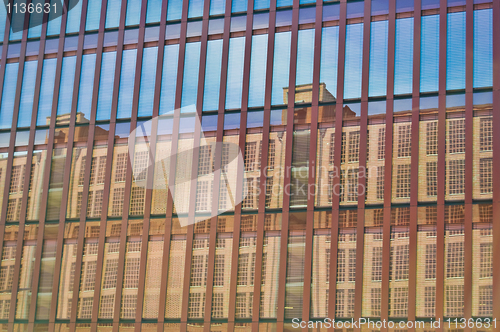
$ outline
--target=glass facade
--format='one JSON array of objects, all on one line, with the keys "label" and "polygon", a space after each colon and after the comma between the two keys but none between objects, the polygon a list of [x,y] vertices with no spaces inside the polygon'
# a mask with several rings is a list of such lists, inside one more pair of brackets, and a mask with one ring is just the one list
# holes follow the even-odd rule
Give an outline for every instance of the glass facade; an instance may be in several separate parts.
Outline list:
[{"label": "glass facade", "polygon": [[[325,318],[386,320],[427,322],[414,331],[434,331],[429,322],[451,318],[500,319],[500,279],[492,263],[500,259],[500,208],[500,175],[493,170],[500,160],[500,123],[499,107],[500,75],[493,65],[500,62],[500,5],[488,0],[441,1],[323,0],[70,0],[64,2],[66,14],[47,13],[46,23],[31,26],[35,13],[12,13],[16,0],[0,10],[0,331],[291,331],[293,318],[321,320]],[[239,203],[228,199],[228,178],[234,181]],[[231,147],[238,147],[243,156],[231,167]],[[189,153],[194,157],[187,163],[171,157]],[[181,181],[194,174],[194,186]],[[25,31],[13,28],[25,21]],[[183,218],[199,221],[186,226]],[[495,331],[484,326],[475,331]]]}]

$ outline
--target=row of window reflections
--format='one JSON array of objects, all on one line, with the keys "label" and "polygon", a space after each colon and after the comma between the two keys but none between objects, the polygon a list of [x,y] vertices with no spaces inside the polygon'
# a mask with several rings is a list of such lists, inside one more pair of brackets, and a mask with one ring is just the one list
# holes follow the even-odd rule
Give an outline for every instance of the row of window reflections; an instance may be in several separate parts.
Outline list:
[{"label": "row of window reflections", "polygon": [[[301,317],[304,285],[305,235],[300,232],[290,232],[287,247],[287,271],[280,271],[280,238],[278,232],[264,232],[264,245],[262,249],[262,266],[256,268],[257,241],[254,233],[246,233],[239,239],[237,267],[231,266],[233,242],[232,233],[219,234],[215,244],[215,262],[209,262],[209,236],[194,235],[189,275],[184,275],[186,259],[186,237],[174,236],[170,241],[166,307],[165,313],[158,313],[164,241],[150,239],[147,244],[131,238],[127,241],[121,293],[117,292],[120,243],[111,238],[105,243],[102,276],[96,276],[98,251],[98,242],[91,239],[85,241],[80,275],[76,275],[77,243],[65,240],[60,275],[54,275],[56,239],[45,239],[43,245],[38,294],[32,294],[33,263],[37,245],[36,241],[25,241],[21,256],[17,253],[16,241],[5,239],[0,268],[0,319],[8,319],[12,291],[13,272],[16,259],[21,259],[20,279],[16,296],[16,319],[26,319],[30,310],[36,310],[36,319],[47,319],[52,300],[53,278],[59,280],[57,298],[57,319],[70,319],[72,298],[78,295],[77,319],[90,319],[94,304],[99,306],[98,319],[115,318],[114,302],[121,301],[119,319],[135,319],[137,303],[143,302],[143,319],[154,319],[163,314],[166,318],[179,319],[182,307],[188,307],[188,319],[204,318],[208,266],[213,264],[214,271],[211,317],[223,319],[229,315],[229,288],[232,269],[237,269],[235,317],[239,319],[251,318],[253,314],[253,301],[255,281],[260,279],[259,318],[276,318],[280,273],[286,273],[285,302],[285,318]],[[444,316],[449,317],[464,317],[464,233],[463,224],[446,226],[443,253],[437,253],[436,227],[420,227],[417,237],[417,294],[416,317],[434,317],[436,308],[436,275],[444,273]],[[381,317],[381,290],[383,265],[389,264],[389,316],[395,318],[408,317],[409,241],[409,228],[393,228],[390,235],[390,255],[384,258],[382,228],[367,228],[364,235],[362,313],[363,317]],[[473,230],[472,316],[489,318],[492,313],[492,224],[481,224]],[[355,230],[341,230],[338,236],[337,263],[334,273],[336,310],[336,318],[352,318],[354,313],[357,250]],[[327,317],[330,286],[332,282],[330,266],[331,237],[329,231],[313,235],[313,246],[311,294],[311,318]],[[144,299],[137,299],[140,269],[146,269]],[[186,281],[190,283],[188,304],[182,301]],[[438,267],[436,261],[438,254],[444,255],[444,267]],[[37,307],[29,309],[32,295],[37,297]],[[147,250],[147,260],[141,264],[141,250]],[[100,289],[96,289],[95,277],[100,277]]]},{"label": "row of window reflections", "polygon": [[[41,13],[26,14],[20,11],[14,14],[11,26],[24,27],[24,20],[29,20],[28,38],[36,38],[41,36]],[[85,31],[94,31],[99,29],[102,0],[89,0],[87,6],[87,17],[83,18],[85,22]],[[79,32],[82,10],[82,3],[76,0],[72,0],[68,3],[71,9],[67,14],[66,35]],[[120,16],[122,1],[110,1],[106,2],[106,10],[105,29],[119,28]],[[55,9],[50,12],[47,27],[47,36],[60,35],[61,17],[57,14],[62,12],[61,3],[54,0],[50,0],[50,5]],[[134,0],[127,0],[126,8],[125,26],[139,26],[142,1]],[[157,0],[148,0],[146,14],[146,24],[160,23],[161,16],[162,2]],[[167,5],[167,22],[173,22],[181,20],[183,1],[169,1]],[[204,6],[204,0],[189,0],[188,19],[202,19]],[[364,17],[364,2],[353,2],[347,4],[346,17],[350,19]],[[323,20],[339,19],[339,4],[324,4],[323,9]],[[225,0],[210,0],[209,16],[221,16],[225,14]],[[371,7],[371,16],[387,15],[389,11],[388,3],[383,1],[373,1]],[[315,18],[315,7],[300,8],[299,23],[308,23]],[[231,12],[243,14],[248,11],[247,0],[232,0]],[[399,0],[396,3],[396,13],[414,11],[413,1]],[[258,11],[263,10],[262,14],[256,13],[254,18],[260,15],[265,16],[270,4],[269,0],[254,1],[254,10]],[[5,9],[0,8],[0,42],[3,41],[6,24],[7,13]],[[291,10],[285,10],[278,11],[277,25],[282,21],[291,23]],[[422,10],[439,8],[439,1],[434,0],[422,3]],[[23,32],[14,32],[10,30],[9,41],[20,40]],[[292,0],[277,0],[277,8],[292,6]],[[451,0],[447,2],[449,7],[465,5],[465,0]],[[301,0],[299,5],[315,4],[315,0]],[[490,0],[474,0],[476,4],[492,2]],[[14,0],[11,6],[19,5],[22,1]],[[240,15],[243,19],[235,17],[235,21],[243,21],[246,16]],[[337,2],[333,0],[324,2]],[[40,3],[35,0],[34,4]]]},{"label": "row of window reflections", "polygon": [[[274,73],[266,73],[268,34],[254,35],[247,41],[245,36],[230,38],[226,95],[224,109],[240,109],[242,104],[244,62],[250,62],[249,93],[248,107],[264,107],[266,75],[272,75],[271,105],[287,105],[291,46],[291,31],[275,33],[275,54],[273,62]],[[186,43],[185,59],[179,59],[179,44],[165,45],[159,114],[173,113],[176,104],[177,68],[180,61],[185,63],[182,82],[181,112],[192,112],[197,101],[201,42]],[[98,89],[97,120],[109,120],[111,113],[115,70],[120,72],[117,111],[117,119],[129,119],[132,113],[137,54],[137,49],[127,49],[122,52],[122,68],[115,68],[117,51],[103,53]],[[36,81],[41,80],[40,96],[36,125],[46,125],[51,114],[57,62],[57,58],[48,58],[43,61],[42,77],[37,78],[38,61],[25,61],[21,87],[21,98],[17,127],[30,127]],[[492,87],[492,9],[474,10],[473,87],[478,88]],[[448,13],[447,52],[447,90],[465,89],[465,12]],[[422,16],[420,92],[438,92],[439,70],[439,15]],[[397,19],[396,35],[394,90],[395,95],[411,94],[413,83],[413,18]],[[385,96],[387,92],[388,21],[371,22],[369,92],[370,97]],[[344,71],[350,74],[345,76],[343,99],[357,99],[361,97],[363,52],[363,23],[347,25]],[[320,102],[335,102],[337,92],[339,26],[322,27],[321,65],[320,72]],[[295,103],[312,103],[312,95],[308,92],[313,81],[314,45],[314,29],[299,30],[298,38]],[[219,94],[221,78],[222,39],[208,41],[207,48],[206,64],[202,111],[216,111],[220,106]],[[148,47],[143,50],[143,57],[139,89],[138,116],[151,116],[153,109],[158,47]],[[90,118],[96,61],[96,54],[83,54],[77,105],[78,121],[87,122]],[[0,129],[11,128],[19,63],[6,63],[4,84],[0,115]],[[57,116],[61,117],[71,109],[77,57],[68,55],[62,59],[61,81],[57,106]],[[245,60],[245,42],[252,42],[251,58]]]},{"label": "row of window reflections", "polygon": [[[172,146],[171,136],[159,133],[155,157],[156,163],[152,165],[149,144],[137,141],[134,155],[129,162],[129,144],[114,144],[112,155],[108,156],[108,145],[95,145],[91,158],[86,155],[88,149],[83,146],[74,147],[72,151],[57,146],[49,157],[46,150],[35,150],[31,160],[27,160],[25,152],[15,152],[10,179],[6,179],[8,155],[3,153],[0,164],[0,195],[9,187],[8,197],[0,197],[8,200],[7,221],[18,221],[24,212],[26,220],[38,220],[40,208],[45,189],[44,176],[45,168],[50,166],[46,220],[58,220],[63,197],[62,192],[65,181],[69,187],[66,209],[66,218],[79,218],[82,205],[85,180],[85,169],[90,167],[89,190],[86,209],[88,218],[100,218],[104,208],[109,217],[122,217],[126,190],[131,190],[128,215],[141,217],[148,208],[153,215],[166,214],[169,177],[170,153]],[[339,196],[340,205],[355,205],[363,193],[366,204],[382,204],[387,187],[385,179],[386,153],[386,123],[368,125],[366,157],[366,168],[359,164],[361,134],[358,126],[343,127],[341,137],[340,169],[335,166],[335,127],[318,129],[316,147],[316,168],[309,168],[310,130],[297,130],[292,133],[292,164],[288,167],[284,164],[287,138],[286,131],[271,131],[268,142],[262,142],[262,133],[247,133],[243,163],[243,193],[242,210],[257,210],[260,199],[264,198],[266,209],[283,208],[283,196],[290,195],[290,207],[306,207],[308,199],[312,199],[316,207],[330,207],[335,196]],[[436,202],[438,189],[438,139],[437,120],[432,119],[419,122],[419,150],[412,149],[412,122],[397,122],[393,124],[392,186],[391,201],[395,203],[408,203],[413,191],[421,202]],[[218,196],[212,194],[216,179],[213,172],[216,164],[215,137],[205,137],[198,152],[199,165],[192,165],[194,138],[182,137],[178,140],[178,153],[190,157],[177,159],[175,178],[179,179],[195,167],[198,171],[196,191],[185,185],[177,185],[174,196],[174,213],[187,215],[189,208],[189,197],[196,195],[195,211],[202,214],[211,212],[213,200],[218,200],[218,211],[232,211],[237,203],[233,201],[227,188],[235,188],[238,170],[230,165],[240,138],[238,134],[223,137],[220,183]],[[472,197],[479,200],[492,198],[492,117],[490,111],[483,111],[473,117],[472,141],[473,179]],[[445,200],[463,201],[465,197],[465,119],[454,114],[446,120]],[[148,168],[153,179],[151,206],[146,206]],[[412,153],[418,153],[418,173],[411,173]],[[264,197],[260,191],[260,176],[262,170],[266,175]],[[132,178],[131,189],[126,188],[127,167],[131,167]],[[316,172],[314,186],[307,185],[310,171]],[[290,186],[284,186],[285,171],[290,170]],[[267,143],[268,159],[262,157],[263,143]],[[110,191],[109,202],[103,203],[104,190]],[[27,211],[21,210],[22,200],[27,195]],[[418,176],[418,187],[410,187],[414,176]],[[65,170],[66,160],[71,157],[71,169]],[[359,185],[359,178],[365,178],[364,186]],[[105,186],[106,178],[110,178],[109,188]]]}]

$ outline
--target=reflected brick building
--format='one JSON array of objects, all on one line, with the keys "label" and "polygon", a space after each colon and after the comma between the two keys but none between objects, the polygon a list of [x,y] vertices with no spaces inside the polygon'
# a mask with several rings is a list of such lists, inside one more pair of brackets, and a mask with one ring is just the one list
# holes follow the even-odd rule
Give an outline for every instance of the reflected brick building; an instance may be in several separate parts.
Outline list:
[{"label": "reflected brick building", "polygon": [[[500,277],[492,267],[500,252],[499,201],[500,176],[494,171],[500,145],[499,72],[492,69],[499,63],[500,3],[486,0],[411,1],[207,0],[68,0],[62,17],[47,14],[43,25],[33,26],[34,18],[0,11],[0,331],[292,331],[294,318],[315,321],[360,319],[426,322],[414,331],[436,331],[428,324],[436,319],[500,319]],[[231,162],[236,145],[244,156],[240,164]],[[11,20],[24,22],[26,30],[13,32]],[[478,331],[496,331],[483,325]],[[378,331],[365,325],[360,331]]]}]

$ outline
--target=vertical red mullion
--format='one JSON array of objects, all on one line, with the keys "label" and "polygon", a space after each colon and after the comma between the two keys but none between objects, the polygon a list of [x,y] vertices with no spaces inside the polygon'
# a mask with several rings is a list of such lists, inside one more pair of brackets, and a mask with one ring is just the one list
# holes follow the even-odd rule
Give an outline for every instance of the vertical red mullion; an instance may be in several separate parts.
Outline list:
[{"label": "vertical red mullion", "polygon": [[[471,138],[465,140],[465,213],[464,236],[464,318],[468,319],[472,317],[472,302],[473,292],[472,288],[473,278],[473,266],[472,262],[473,258],[473,227],[472,223],[473,183],[473,97],[473,40],[474,36],[473,11],[473,0],[466,0],[466,61],[465,70],[466,78],[465,133],[465,137]],[[472,329],[468,328],[466,330],[470,331]]]},{"label": "vertical red mullion", "polygon": [[[359,157],[358,158],[359,162],[358,166],[360,171],[366,175],[362,176],[358,175],[358,191],[356,235],[356,259],[355,288],[354,319],[359,319],[362,315],[363,268],[364,246],[364,231],[366,187],[367,177],[367,163],[368,117],[369,79],[370,54],[371,28],[371,1],[364,1],[363,32],[362,82],[361,95],[360,132]],[[388,61],[389,66],[391,61]]]},{"label": "vertical red mullion", "polygon": [[[36,123],[38,108],[39,96],[43,63],[44,53],[39,51],[37,62],[37,70],[34,96],[33,101],[28,148],[25,168],[24,179],[30,179],[31,168],[27,165],[31,165],[34,144]],[[25,186],[28,190],[24,190],[22,199],[20,219],[25,220],[26,216],[26,213],[29,188]],[[42,23],[42,29],[40,37],[40,44],[39,49],[43,50],[45,47],[46,23]],[[32,287],[32,294],[36,294],[37,290],[37,287]],[[30,317],[29,322],[33,322],[31,315],[32,310],[30,310]],[[33,304],[32,302],[30,308],[34,308]],[[45,13],[45,17],[49,16]],[[35,261],[35,266],[36,264],[38,261]],[[35,270],[36,272],[36,265]]]},{"label": "vertical red mullion", "polygon": [[[257,232],[256,253],[255,267],[256,271],[260,271],[262,266],[262,254],[263,256],[265,214],[266,206],[265,207],[266,186],[267,180],[266,173],[268,162],[269,146],[270,124],[270,115],[271,95],[274,48],[274,36],[276,16],[276,0],[270,0],[269,19],[267,56],[266,71],[266,86],[264,100],[265,100],[262,139],[260,186]],[[260,316],[261,287],[262,277],[262,273],[255,273],[253,297],[252,320],[253,324],[252,331],[258,330],[258,324]]]},{"label": "vertical red mullion", "polygon": [[[340,0],[339,28],[339,36],[338,59],[337,67],[338,69],[336,99],[334,158],[334,169],[338,173],[333,178],[333,188],[336,188],[340,182],[341,155],[342,143],[343,100],[344,78],[345,72],[344,68],[345,56],[347,13],[347,4],[346,0]],[[332,196],[331,234],[330,276],[336,279],[337,273],[337,261],[338,239],[339,225],[338,221],[339,213],[339,205],[340,197],[333,191]],[[336,283],[329,283],[328,317],[335,318],[336,304]]]},{"label": "vertical red mullion", "polygon": [[[188,0],[183,0],[179,54],[179,63],[177,75],[177,80],[175,106],[172,139],[172,154],[175,158],[171,158],[170,167],[169,188],[172,187],[171,182],[175,179],[176,165],[176,161],[177,145],[179,137],[180,110],[181,104],[183,78],[186,41],[187,23],[189,2]],[[189,299],[190,279],[190,270],[192,258],[192,251],[194,228],[193,224],[187,225],[186,248],[184,274],[183,295],[182,299],[181,322],[186,322],[187,320]],[[167,202],[167,213],[173,209],[173,198],[175,193],[170,191],[169,199]]]},{"label": "vertical red mullion", "polygon": [[392,0],[389,3],[388,50],[387,92],[386,106],[387,108],[386,119],[386,145],[385,168],[384,214],[383,229],[383,264],[382,279],[381,302],[381,319],[388,319],[390,313],[389,309],[390,297],[390,276],[391,264],[390,255],[391,219],[392,187],[392,166],[394,146],[393,118],[394,104],[394,73],[395,51],[395,28],[396,2]]},{"label": "vertical red mullion", "polygon": [[419,130],[420,118],[419,114],[420,80],[420,41],[421,37],[420,33],[421,21],[421,0],[416,0],[414,6],[414,33],[412,78],[413,76],[412,93],[412,115],[411,144],[412,148],[411,161],[411,186],[410,201],[409,252],[409,269],[408,292],[408,320],[412,321],[416,319],[416,299],[417,269],[418,231],[418,194],[419,186],[418,182],[419,136]]},{"label": "vertical red mullion", "polygon": [[[13,165],[13,156],[15,149],[15,142],[16,136],[20,102],[23,79],[26,48],[29,25],[29,13],[26,13],[25,15],[21,45],[19,60],[19,64],[17,76],[16,89],[10,137],[9,152],[9,157],[7,166],[6,179],[10,179]],[[25,212],[20,214],[19,229],[16,248],[22,248],[16,251],[16,258],[13,275],[18,277],[20,274],[20,268],[22,256],[22,249],[24,241],[24,229],[25,225],[26,209]],[[13,323],[15,317],[15,313],[17,305],[17,297],[19,281],[20,277],[13,279],[12,286],[11,300],[10,301],[13,305],[10,306],[9,319],[9,323]],[[5,180],[5,189],[4,202],[8,204],[8,197],[10,186],[10,181]],[[5,209],[2,218],[6,218],[7,207]],[[26,160],[26,165],[28,165],[28,160]],[[23,198],[25,193],[23,190]],[[31,159],[29,163],[31,166]],[[30,3],[31,1],[26,2]]]},{"label": "vertical red mullion", "polygon": [[[235,318],[235,314],[237,287],[237,282],[239,255],[240,229],[242,202],[243,185],[244,177],[244,165],[239,165],[237,170],[235,202],[241,202],[235,206],[235,210],[233,234],[233,243],[231,261],[231,270],[229,308],[233,308],[228,312],[228,322],[234,322]],[[250,62],[252,42],[253,22],[253,16],[254,0],[248,0],[247,7],[247,17],[245,37],[245,47],[243,75],[242,94],[239,135],[239,148],[244,158],[246,139],[247,117],[249,89]],[[255,286],[255,278],[254,283]]]},{"label": "vertical red mullion", "polygon": [[[85,20],[87,8],[87,1],[83,1],[79,33],[79,37],[77,51],[77,56],[73,86],[73,91],[69,130],[67,138],[67,147],[66,145],[67,156],[65,162],[63,188],[61,206],[59,213],[59,223],[58,240],[61,239],[59,244],[61,249],[60,253],[62,258],[64,229],[66,214],[66,207],[69,188],[72,154],[75,127],[76,113],[78,98],[84,38],[85,24]],[[41,218],[38,234],[35,263],[35,269],[32,288],[32,294],[35,294],[38,288],[44,238],[44,220]],[[58,268],[54,270],[53,292],[57,297],[59,283],[60,261],[55,260]],[[30,320],[35,318],[35,313],[33,309],[36,307],[36,296],[31,297],[31,303]],[[74,305],[72,310],[76,318],[77,297],[73,296],[72,301]],[[79,275],[79,270],[78,261],[82,256],[77,255],[75,270],[75,275]],[[87,195],[81,199],[86,207]],[[93,128],[89,126],[89,134],[93,135]],[[83,236],[84,232],[82,230],[79,235],[79,238]],[[74,286],[78,289],[79,283],[74,283]],[[90,143],[88,149],[92,150],[92,143]],[[73,294],[78,294],[78,291],[73,290]],[[56,302],[50,302],[55,304],[50,307],[56,307]],[[83,244],[78,243],[78,245],[83,248]],[[56,246],[56,256],[58,254]],[[56,299],[55,295],[52,299]],[[84,230],[84,227],[79,228]]]},{"label": "vertical red mullion", "polygon": [[[129,151],[126,170],[126,175],[123,206],[119,244],[120,242],[117,273],[117,279],[115,292],[113,316],[113,331],[118,332],[119,326],[118,324],[120,315],[122,289],[124,273],[127,238],[127,231],[132,182],[132,178],[133,156],[129,154],[133,151]],[[122,0],[118,34],[117,53],[114,84],[113,97],[110,121],[116,124],[120,83],[121,79],[122,61],[123,53],[127,0]],[[130,129],[131,131],[135,129],[137,120],[132,115]],[[129,146],[135,147],[135,136],[129,136]]]},{"label": "vertical red mullion", "polygon": [[[394,78],[393,65],[388,65],[386,111],[386,128],[384,182],[384,195],[383,234],[383,243],[382,247],[383,253],[382,273],[381,292],[381,320],[387,320],[389,315],[390,279],[390,250],[391,222],[392,181],[393,142],[393,96]],[[389,46],[392,48],[388,48],[388,64],[393,64],[394,60],[394,41],[391,42],[391,34],[389,34]],[[390,15],[395,15],[395,3],[390,6]],[[393,26],[389,25],[390,29]]]},{"label": "vertical red mullion", "polygon": [[[3,94],[4,76],[6,64],[10,29],[10,19],[7,17],[5,24],[4,37],[3,41],[2,56],[0,60],[0,104],[2,99]],[[0,202],[0,249],[3,253],[3,248],[4,236],[6,224],[6,212],[8,204],[8,199],[4,199],[8,196],[9,190],[9,186],[5,185],[3,191],[4,191],[3,196],[4,198],[2,202]],[[6,179],[10,178],[11,168],[12,166],[8,167],[13,164],[13,154],[14,148],[13,144],[9,144],[7,162],[7,168]]]},{"label": "vertical red mullion", "polygon": [[317,141],[318,133],[319,89],[321,54],[322,13],[322,0],[316,0],[316,17],[314,29],[315,30],[313,71],[312,92],[311,118],[310,131],[309,170],[308,178],[307,199],[306,233],[305,246],[304,275],[303,302],[302,319],[308,321],[310,316],[313,254],[314,228],[314,220],[315,192],[310,189],[315,188],[316,172]]},{"label": "vertical red mullion", "polygon": [[444,258],[445,220],[445,201],[446,179],[446,85],[446,44],[447,0],[440,0],[439,43],[439,77],[438,116],[438,195],[437,202],[438,206],[437,231],[437,252],[436,263],[438,267],[436,274],[436,319],[443,318],[444,310]]},{"label": "vertical red mullion", "polygon": [[[24,174],[24,179],[29,179],[31,171],[31,161],[33,153],[33,148],[35,136],[36,119],[38,107],[38,96],[40,88],[40,80],[42,72],[43,57],[43,53],[38,55],[37,76],[37,80],[35,90],[30,128],[30,133],[28,153],[27,152]],[[28,190],[24,190],[21,206],[20,221],[26,219],[26,208],[28,197]],[[40,49],[44,49],[45,41],[46,24],[42,24],[42,31],[40,35]],[[29,315],[28,322],[32,323],[34,320],[33,314],[36,307],[32,306]],[[36,259],[34,271],[33,280],[37,280],[36,274],[38,261]],[[32,287],[32,294],[36,294],[38,287]],[[33,305],[33,300],[36,296],[31,297]],[[32,328],[31,324],[27,328]],[[26,21],[25,26],[28,24]],[[12,128],[15,128],[14,124]],[[38,245],[37,252],[39,247]],[[40,234],[39,230],[38,234]]]},{"label": "vertical red mullion", "polygon": [[[167,288],[168,269],[170,245],[171,221],[171,213],[168,218],[165,218],[165,225],[163,239],[164,243],[163,250],[161,279],[159,301],[157,332],[163,332],[163,323],[165,319],[166,296]],[[160,28],[158,46],[158,51],[156,73],[155,88],[153,112],[153,117],[159,116],[159,110],[161,90],[162,74],[164,58],[165,36],[167,8],[167,2],[163,0],[161,9]],[[152,134],[157,140],[157,131],[153,131]],[[157,141],[155,139],[155,146]]]},{"label": "vertical red mullion", "polygon": [[[0,60],[0,104],[2,99],[3,94],[4,76],[6,64],[10,29],[10,19],[7,17],[5,24],[4,38],[3,41],[2,56]],[[3,246],[6,223],[6,212],[8,204],[8,199],[4,199],[0,204],[0,248],[3,253]],[[13,161],[13,154],[14,148],[13,144],[9,144],[8,150],[6,179],[10,178],[11,170]],[[9,190],[9,186],[5,185],[3,191],[3,198],[8,197]]]},{"label": "vertical red mullion", "polygon": [[392,188],[392,171],[393,149],[393,99],[388,99],[386,105],[386,129],[385,156],[384,193],[383,233],[383,256],[382,271],[381,294],[381,320],[388,319],[389,300],[390,260],[390,246],[391,224],[391,210]]},{"label": "vertical red mullion", "polygon": [[[200,120],[195,124],[194,135],[192,173],[192,179],[197,179],[199,158],[199,150],[197,149],[200,145],[201,141],[202,128],[201,127],[204,91],[205,73],[207,52],[208,36],[208,22],[210,6],[210,0],[205,0],[203,14],[201,42],[199,71],[198,76],[197,103],[196,107],[197,113],[195,116]],[[216,227],[210,227],[210,231],[208,267],[206,282],[205,305],[205,321],[210,321],[213,275],[215,255],[215,235]],[[196,215],[197,181],[191,181],[189,218],[190,222],[194,222]],[[211,225],[216,225],[216,221]]]},{"label": "vertical red mullion", "polygon": [[[297,51],[299,8],[299,0],[293,0],[292,24],[289,79],[287,118],[286,129],[287,133],[286,140],[285,163],[284,188],[289,188],[291,183],[292,147],[293,142],[295,89]],[[290,195],[284,194],[283,200],[281,233],[279,271],[279,279],[278,294],[280,294],[278,299],[277,320],[280,323],[284,321],[285,316],[286,280],[287,275],[288,235]]]},{"label": "vertical red mullion", "polygon": [[[139,277],[137,295],[135,325],[135,331],[140,331],[140,322],[142,318],[143,299],[144,293],[149,242],[150,211],[151,205],[151,186],[146,185],[145,191],[143,225],[141,240],[141,251],[140,258]],[[139,97],[142,73],[145,26],[146,22],[147,0],[141,0],[141,6],[137,52],[136,69],[135,76],[132,111],[131,131],[137,127],[137,122],[139,103]],[[149,162],[154,159],[156,148],[156,143],[157,121],[152,121],[151,130],[147,139],[149,148]],[[153,167],[148,167],[146,177],[146,184],[153,183],[152,175],[153,171]]]},{"label": "vertical red mullion", "polygon": [[[219,170],[221,168],[222,154],[222,148],[224,132],[224,115],[227,75],[227,71],[230,33],[231,7],[232,4],[230,0],[226,0],[224,19],[224,25],[221,67],[221,76],[219,92],[218,114],[216,138],[217,143],[214,158],[214,163],[215,169]],[[214,175],[212,193],[212,204],[211,208],[212,214],[216,211],[218,211],[218,204],[220,180],[220,172],[216,172]],[[229,289],[229,308],[234,308],[236,294]],[[231,281],[236,277],[237,269],[236,271],[233,263],[231,266]],[[212,216],[210,229],[216,228],[217,222],[217,218]],[[233,314],[231,310],[228,313],[228,321],[231,322],[231,318]],[[235,243],[239,242],[234,240],[234,228],[233,231],[233,251],[234,253]],[[215,247],[215,243],[210,243],[210,245]]]},{"label": "vertical red mullion", "polygon": [[[96,274],[93,301],[93,306],[91,316],[91,331],[97,331],[97,322],[99,310],[100,294],[103,268],[106,233],[106,225],[109,202],[109,194],[111,183],[111,176],[113,159],[114,139],[115,128],[111,123],[108,135],[107,155],[106,164],[106,173],[103,194],[103,201],[100,222],[100,229],[98,241],[98,250],[96,268]],[[90,124],[95,126],[95,122],[97,113],[97,101],[98,97],[102,62],[105,23],[107,6],[107,1],[103,1],[101,8],[97,48],[96,53],[96,62],[94,76],[93,94],[92,99]]]},{"label": "vertical red mullion", "polygon": [[[500,106],[500,20],[493,20],[493,110],[498,110]],[[493,264],[493,308],[492,317],[500,317],[500,264]],[[493,220],[499,220],[500,216],[500,174],[493,172]],[[493,222],[493,262],[499,261],[500,251],[500,226],[498,222]],[[497,165],[500,164],[500,131],[493,131],[493,163]],[[500,17],[500,1],[493,1],[493,17]],[[500,116],[497,111],[493,113],[493,128],[500,128]]]}]

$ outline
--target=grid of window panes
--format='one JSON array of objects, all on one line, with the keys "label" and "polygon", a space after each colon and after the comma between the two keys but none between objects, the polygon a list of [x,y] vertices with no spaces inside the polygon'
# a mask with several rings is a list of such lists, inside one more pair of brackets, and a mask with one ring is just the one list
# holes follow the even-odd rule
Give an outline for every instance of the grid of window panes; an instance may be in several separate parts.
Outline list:
[{"label": "grid of window panes", "polygon": [[[177,331],[189,320],[193,331],[206,328],[201,321],[216,320],[213,330],[228,331],[227,321],[237,321],[240,330],[252,330],[249,319],[266,321],[258,329],[272,331],[274,322],[301,316],[308,307],[310,318],[405,317],[491,317],[493,310],[493,238],[494,147],[493,74],[494,21],[500,19],[490,0],[447,0],[448,8],[440,11],[438,0],[421,1],[422,8],[414,8],[413,1],[390,1],[226,0],[71,0],[64,2],[65,15],[50,12],[44,24],[35,14],[6,13],[22,1],[12,0],[9,7],[0,6],[0,271],[0,328],[25,329],[25,322],[56,322],[55,331],[91,330],[108,331],[120,320],[119,330],[135,329],[133,322],[168,320],[162,330]],[[172,198],[167,182],[190,171],[199,176],[196,186],[178,186]],[[246,196],[237,206],[227,197],[227,179],[235,180]],[[171,151],[182,153],[197,151],[198,164],[169,163]],[[232,147],[238,145],[243,155],[240,173],[228,166]],[[157,330],[157,323],[142,323],[142,331]],[[207,144],[195,150],[201,131]],[[182,221],[188,216],[199,222],[187,227]],[[416,301],[415,312],[409,312],[408,300]],[[471,301],[471,312],[464,312],[464,301]],[[468,266],[472,267],[473,277],[465,278]],[[147,121],[161,115],[155,126]],[[224,210],[217,218],[206,216]],[[211,174],[220,166],[220,176]]]}]

